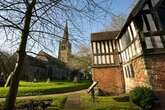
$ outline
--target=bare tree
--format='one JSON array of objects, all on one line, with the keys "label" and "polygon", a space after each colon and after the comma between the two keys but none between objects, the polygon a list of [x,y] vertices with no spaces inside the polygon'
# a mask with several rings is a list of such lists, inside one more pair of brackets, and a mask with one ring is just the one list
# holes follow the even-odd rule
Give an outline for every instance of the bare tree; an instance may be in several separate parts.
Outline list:
[{"label": "bare tree", "polygon": [[120,15],[112,16],[112,20],[110,25],[106,26],[105,29],[107,31],[120,31],[122,28],[125,22],[127,16],[123,14]]},{"label": "bare tree", "polygon": [[66,19],[70,21],[75,28],[80,32],[80,30],[75,21],[82,18],[86,17],[86,19],[94,20],[94,18],[99,14],[95,12],[99,10],[99,13],[104,14],[102,13],[107,13],[104,8],[105,8],[109,1],[105,0],[98,0],[97,2],[93,0],[2,0],[4,1],[0,1],[0,29],[2,33],[6,38],[6,40],[12,42],[14,47],[16,44],[17,50],[17,62],[14,70],[12,76],[10,87],[6,101],[4,109],[7,110],[14,110],[14,107],[16,99],[17,91],[18,91],[19,79],[23,68],[24,60],[24,59],[26,55],[27,47],[31,46],[32,47],[34,46],[36,42],[43,46],[44,48],[48,49],[47,46],[46,46],[42,44],[46,44],[48,40],[52,41],[52,39],[59,39],[62,37],[58,34],[63,28],[62,24]]}]

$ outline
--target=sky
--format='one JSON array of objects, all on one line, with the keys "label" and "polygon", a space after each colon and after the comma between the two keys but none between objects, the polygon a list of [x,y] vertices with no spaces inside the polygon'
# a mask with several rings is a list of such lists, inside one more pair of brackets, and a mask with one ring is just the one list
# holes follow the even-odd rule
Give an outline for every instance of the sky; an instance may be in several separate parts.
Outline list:
[{"label": "sky", "polygon": [[[78,27],[79,26],[81,33],[80,35],[79,33],[79,38],[82,38],[80,39],[79,40],[77,45],[74,41],[70,41],[72,45],[72,52],[74,52],[79,44],[84,44],[82,45],[90,46],[90,34],[94,32],[97,32],[104,31],[105,27],[110,25],[111,24],[111,20],[112,14],[109,14],[109,13],[101,17],[101,19],[97,20],[91,20],[93,21],[86,20],[79,18],[77,19],[81,19],[79,21]],[[110,10],[105,10],[111,12],[114,14],[119,15],[121,14],[128,15],[130,8],[132,4],[133,0],[112,0],[112,3],[109,9]],[[32,51],[36,53],[40,51],[41,50],[43,50],[53,56],[57,57],[58,55],[58,49],[59,45],[58,41],[54,42],[52,40],[52,43],[55,43],[54,47],[51,46],[50,49],[51,51],[44,49],[40,46],[34,46],[36,47],[32,48]],[[3,35],[4,34],[0,33],[1,34],[0,43],[0,49],[3,50],[8,51],[12,53],[15,52],[15,51],[18,46],[14,46],[7,44],[9,43],[4,43],[5,39],[4,40]],[[78,36],[75,34],[73,34],[75,30],[72,24],[73,23],[68,22],[69,32],[69,33],[73,35],[71,37],[71,38],[75,38]],[[63,32],[61,32],[61,36],[63,36]],[[104,4],[102,7],[104,8]],[[65,23],[64,24],[65,26]]]}]

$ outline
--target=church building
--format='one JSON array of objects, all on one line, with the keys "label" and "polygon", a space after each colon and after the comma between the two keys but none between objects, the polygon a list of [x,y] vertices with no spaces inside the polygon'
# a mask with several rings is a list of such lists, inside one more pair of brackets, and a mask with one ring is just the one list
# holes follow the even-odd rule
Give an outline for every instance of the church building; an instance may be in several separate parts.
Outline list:
[{"label": "church building", "polygon": [[56,80],[69,79],[72,71],[68,68],[66,64],[69,60],[69,59],[71,52],[71,45],[69,41],[68,27],[66,22],[66,24],[64,29],[64,33],[63,38],[60,42],[59,49],[59,56],[60,57],[56,58],[43,51],[41,51],[34,57],[27,55],[24,62],[24,68],[23,73],[24,73],[22,77],[24,80],[33,81],[34,79],[37,80],[47,80],[45,79]]},{"label": "church building", "polygon": [[59,54],[58,59],[62,61],[63,62],[67,63],[69,60],[69,58],[71,54],[71,45],[69,41],[69,39],[68,26],[67,21],[64,29],[64,34],[63,38],[60,42],[59,47]]},{"label": "church building", "polygon": [[140,86],[144,86],[151,87],[157,93],[163,93],[165,90],[165,31],[165,0],[140,0],[131,12],[127,20],[122,29],[118,31],[93,33],[91,35],[91,39],[93,58],[93,65],[92,72],[93,80],[98,81],[98,88],[104,92],[113,93],[117,93],[128,92],[134,88]]}]

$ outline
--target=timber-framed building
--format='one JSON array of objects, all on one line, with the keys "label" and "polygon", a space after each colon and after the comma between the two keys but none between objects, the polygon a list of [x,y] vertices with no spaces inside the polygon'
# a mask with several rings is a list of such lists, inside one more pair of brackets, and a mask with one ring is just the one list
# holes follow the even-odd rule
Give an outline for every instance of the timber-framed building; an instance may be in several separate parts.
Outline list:
[{"label": "timber-framed building", "polygon": [[92,67],[93,80],[99,81],[98,87],[104,92],[113,93],[121,93],[125,91],[128,92],[132,89],[138,86],[146,86],[151,87],[157,92],[161,92],[165,91],[165,32],[165,0],[140,0],[131,12],[126,22],[121,30],[117,31],[108,32],[92,33],[91,36],[91,40],[93,56],[93,69]]}]

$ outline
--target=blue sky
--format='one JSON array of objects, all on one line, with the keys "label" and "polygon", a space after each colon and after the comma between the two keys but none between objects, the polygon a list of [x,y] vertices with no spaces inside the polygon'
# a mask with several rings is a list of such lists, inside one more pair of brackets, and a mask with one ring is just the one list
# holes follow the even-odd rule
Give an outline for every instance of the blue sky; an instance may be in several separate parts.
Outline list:
[{"label": "blue sky", "polygon": [[[111,11],[115,14],[118,15],[122,14],[127,15],[129,12],[129,8],[131,5],[133,0],[113,0],[112,3],[111,9],[113,9],[109,11]],[[105,25],[110,25],[111,21],[111,15],[108,15],[104,20],[103,18],[101,23],[94,22],[96,23],[94,23],[95,27],[96,28],[93,28],[92,32],[102,31],[105,27]]]},{"label": "blue sky", "polygon": [[[82,18],[77,18],[81,20],[77,21],[80,23],[78,24],[77,24],[80,29],[82,33],[82,34],[79,35],[80,38],[83,38],[78,40],[81,40],[78,44],[81,43],[90,46],[90,34],[93,32],[99,32],[104,30],[106,26],[111,24],[111,19],[112,15],[110,14],[106,14],[105,16],[101,17],[101,19],[94,21],[96,20],[91,21],[83,20],[80,19]],[[112,12],[117,15],[124,14],[124,15],[128,15],[130,9],[129,8],[132,3],[133,0],[112,0],[112,3],[109,10],[106,11]],[[37,53],[38,51],[43,50],[47,52],[52,55],[57,57],[58,55],[58,43],[56,40],[56,46],[52,47],[50,47],[50,50],[52,50],[52,52],[45,50],[39,46],[34,47],[32,50],[32,51]],[[14,52],[16,48],[12,48],[8,43],[3,43],[5,39],[1,38],[0,39],[0,49],[6,50],[12,52]],[[72,34],[72,32],[74,33],[75,31],[74,27],[71,25],[73,24],[69,22],[68,25],[69,29],[69,33]],[[71,41],[72,45],[72,51],[76,50],[77,44],[75,44],[75,43]],[[72,37],[76,38],[77,36],[78,35],[74,34],[73,35]],[[61,36],[63,36],[63,32],[61,32]],[[105,8],[104,5],[101,7]],[[1,35],[3,36],[2,32]],[[65,23],[64,24],[65,26]]]}]

